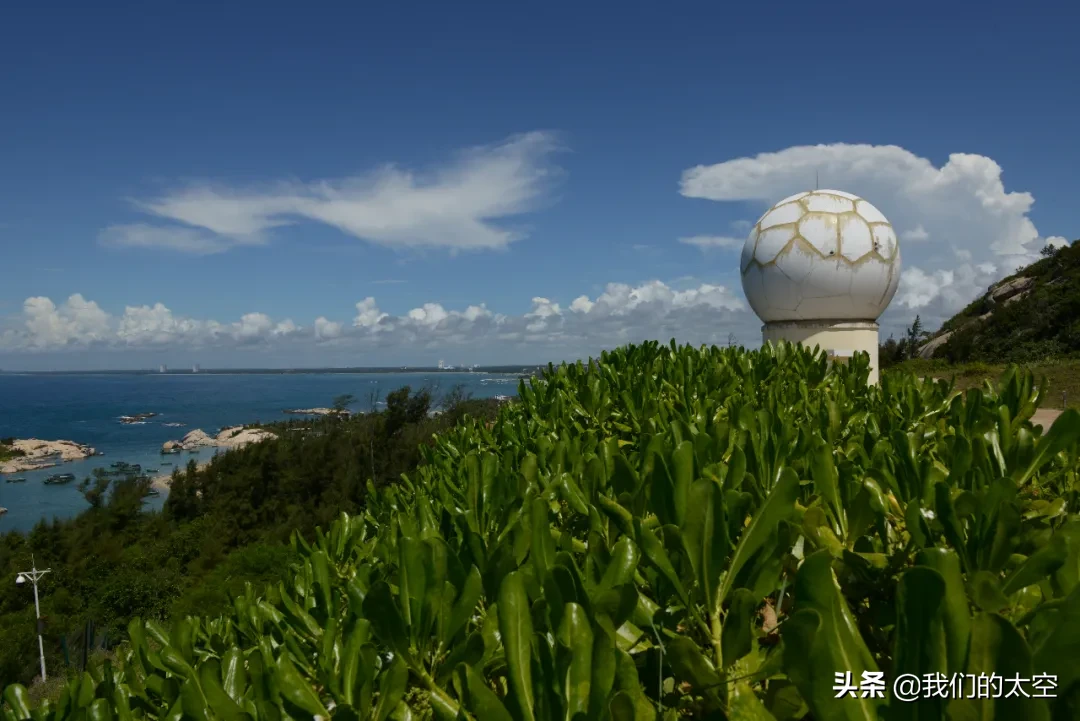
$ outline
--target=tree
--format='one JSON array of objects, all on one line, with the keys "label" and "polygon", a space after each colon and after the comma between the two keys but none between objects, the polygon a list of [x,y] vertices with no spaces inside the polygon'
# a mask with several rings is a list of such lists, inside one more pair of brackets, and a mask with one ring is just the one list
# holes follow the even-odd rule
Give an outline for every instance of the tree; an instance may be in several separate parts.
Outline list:
[{"label": "tree", "polygon": [[349,406],[357,400],[353,394],[342,394],[334,398],[332,405],[332,409],[335,413],[340,414],[346,413]]},{"label": "tree", "polygon": [[911,326],[907,329],[904,341],[905,347],[905,357],[909,359],[917,358],[919,351],[919,347],[923,340],[929,335],[923,328],[920,316],[917,315]]},{"label": "tree", "polygon": [[89,504],[94,508],[100,508],[105,500],[106,492],[110,484],[111,480],[107,475],[104,469],[98,468],[93,471],[94,484],[91,487],[90,478],[85,478],[78,487]]},{"label": "tree", "polygon": [[430,393],[424,389],[412,396],[410,386],[406,386],[387,394],[386,404],[384,433],[388,437],[393,435],[406,424],[415,423],[426,417],[431,401]]}]

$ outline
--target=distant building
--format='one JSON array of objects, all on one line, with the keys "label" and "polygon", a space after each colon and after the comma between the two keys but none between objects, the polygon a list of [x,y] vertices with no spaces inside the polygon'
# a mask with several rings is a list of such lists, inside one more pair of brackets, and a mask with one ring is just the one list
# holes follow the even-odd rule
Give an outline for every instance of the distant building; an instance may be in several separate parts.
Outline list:
[{"label": "distant building", "polygon": [[192,373],[199,373],[200,371],[200,365],[195,363],[192,367]]},{"label": "distant building", "polygon": [[159,366],[159,373],[163,373],[161,374],[167,373],[168,370],[166,365],[163,364]]}]

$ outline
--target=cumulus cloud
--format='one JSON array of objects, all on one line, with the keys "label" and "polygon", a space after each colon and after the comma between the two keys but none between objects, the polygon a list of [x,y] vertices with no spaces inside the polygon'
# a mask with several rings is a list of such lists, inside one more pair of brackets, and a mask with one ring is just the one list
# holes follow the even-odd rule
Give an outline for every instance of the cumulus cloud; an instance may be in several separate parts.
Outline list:
[{"label": "cumulus cloud", "polygon": [[682,342],[724,342],[731,330],[740,330],[748,343],[755,327],[743,301],[727,287],[705,284],[679,291],[656,279],[637,286],[611,282],[595,299],[582,294],[566,305],[553,298],[533,297],[530,309],[519,315],[498,314],[482,303],[451,310],[436,302],[425,303],[396,316],[382,311],[372,296],[359,301],[351,325],[321,315],[307,328],[288,319],[277,321],[260,312],[247,313],[234,322],[179,317],[161,303],[127,307],[115,317],[77,294],[58,307],[49,298],[30,298],[24,305],[20,326],[0,334],[0,350],[31,352],[66,349],[76,351],[92,346],[104,350],[182,348],[277,348],[292,344],[350,344],[359,350],[374,348],[428,349],[455,346],[479,348],[518,344],[529,347],[532,354],[589,353],[633,340],[678,338]]},{"label": "cumulus cloud", "polygon": [[323,224],[360,239],[391,248],[433,247],[455,250],[500,249],[525,236],[524,230],[499,223],[540,207],[560,171],[548,161],[559,145],[551,133],[533,132],[512,137],[498,144],[468,149],[444,166],[422,175],[390,164],[361,176],[305,183],[285,182],[256,190],[206,183],[178,189],[155,198],[134,201],[137,209],[164,222],[113,225],[101,231],[100,242],[111,246],[152,247],[197,254],[214,254],[242,245],[266,244],[272,229],[305,221]]},{"label": "cumulus cloud", "polygon": [[910,229],[905,230],[900,233],[901,240],[918,242],[919,241],[924,241],[929,239],[929,234],[921,224]]},{"label": "cumulus cloud", "polygon": [[333,340],[340,337],[342,333],[343,325],[339,322],[333,322],[324,317],[320,316],[314,321],[314,331],[316,340],[323,341]]},{"label": "cumulus cloud", "polygon": [[25,338],[29,348],[46,349],[65,344],[70,340],[86,345],[92,345],[107,340],[111,332],[108,314],[92,301],[88,301],[80,294],[73,294],[60,307],[47,297],[28,297],[23,304],[26,331]]},{"label": "cumulus cloud", "polygon": [[888,217],[900,235],[905,270],[892,311],[941,321],[958,311],[999,278],[1037,259],[1039,250],[1045,243],[1065,241],[1042,238],[1028,215],[1035,200],[1030,193],[1005,190],[1000,165],[983,155],[954,153],[942,167],[901,147],[842,144],[802,146],[686,169],[681,178],[681,195],[718,201],[759,201],[763,209],[777,200],[807,189],[809,179],[820,176],[822,186],[855,192],[873,203]]}]

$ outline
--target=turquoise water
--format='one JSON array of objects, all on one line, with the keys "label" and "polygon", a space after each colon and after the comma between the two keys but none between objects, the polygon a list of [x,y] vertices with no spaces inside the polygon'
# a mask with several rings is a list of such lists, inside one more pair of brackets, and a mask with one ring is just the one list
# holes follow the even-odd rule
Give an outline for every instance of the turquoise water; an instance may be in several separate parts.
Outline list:
[{"label": "turquoise water", "polygon": [[[0,473],[0,506],[9,509],[0,519],[0,531],[28,530],[41,519],[68,518],[89,507],[76,485],[96,468],[120,461],[140,464],[150,476],[168,474],[172,469],[162,463],[186,464],[189,459],[208,460],[217,449],[161,456],[159,450],[165,441],[178,439],[197,427],[212,435],[225,426],[292,418],[282,412],[287,409],[330,406],[337,395],[351,393],[358,399],[353,409],[367,410],[372,393],[384,398],[388,392],[409,384],[413,389],[430,388],[437,397],[459,384],[476,398],[517,394],[517,375],[442,372],[438,373],[200,374],[92,375],[0,375],[0,437],[70,440],[92,446],[106,455],[12,475],[26,478],[26,483],[6,483]],[[160,414],[137,426],[120,423],[119,416],[151,412]],[[77,480],[63,485],[44,485],[43,480],[54,473],[74,473]],[[165,498],[165,494],[147,500],[147,508],[160,507]],[[183,427],[167,427],[165,423],[182,423]]]}]

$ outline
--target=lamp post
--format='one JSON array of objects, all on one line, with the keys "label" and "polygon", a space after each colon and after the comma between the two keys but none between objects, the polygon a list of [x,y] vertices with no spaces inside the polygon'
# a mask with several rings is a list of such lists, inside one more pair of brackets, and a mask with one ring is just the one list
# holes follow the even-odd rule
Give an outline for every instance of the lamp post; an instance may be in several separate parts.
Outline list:
[{"label": "lamp post", "polygon": [[51,569],[38,570],[32,556],[32,567],[31,571],[19,573],[16,578],[16,584],[22,586],[28,579],[32,582],[34,590],[35,609],[37,620],[37,625],[42,682],[47,679],[46,672],[43,646],[39,600],[37,584],[38,580],[46,574],[50,572]]}]

